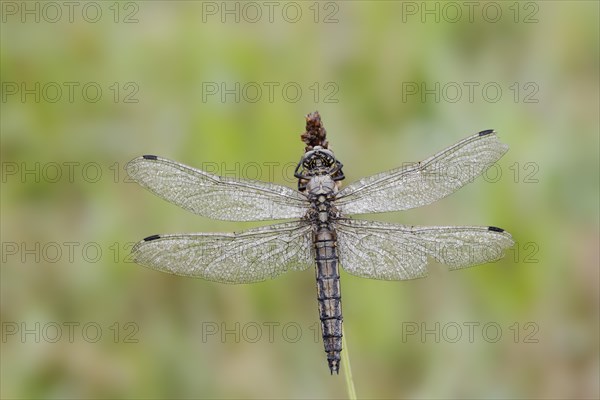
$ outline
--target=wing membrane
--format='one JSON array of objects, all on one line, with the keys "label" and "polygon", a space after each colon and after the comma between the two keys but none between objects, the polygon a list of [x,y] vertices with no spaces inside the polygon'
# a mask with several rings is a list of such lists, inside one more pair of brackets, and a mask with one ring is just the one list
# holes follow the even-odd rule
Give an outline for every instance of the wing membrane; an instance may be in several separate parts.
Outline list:
[{"label": "wing membrane", "polygon": [[272,219],[300,218],[305,215],[308,205],[306,198],[303,194],[287,187],[275,184],[244,179],[235,179],[217,176],[173,161],[154,156],[142,156],[131,161],[126,165],[126,170],[130,177],[155,194],[164,199],[194,213],[214,219],[233,221],[252,221]]},{"label": "wing membrane", "polygon": [[432,258],[441,263],[449,266],[453,270],[498,260],[504,256],[503,251],[514,244],[510,234],[498,228],[490,227],[417,227],[371,221],[340,219],[336,223],[340,261],[344,270],[354,275],[367,278],[387,280],[402,280],[419,278],[427,275],[428,258]]},{"label": "wing membrane", "polygon": [[291,270],[303,270],[314,264],[312,241],[311,226],[302,220],[252,229],[244,232],[220,234],[212,233],[176,234],[151,236],[136,244],[132,250],[133,261],[154,269],[179,275],[204,278],[208,280],[226,283],[248,283],[261,281],[272,278]]},{"label": "wing membrane", "polygon": [[343,214],[354,214],[384,212],[404,210],[429,204],[442,198],[452,193],[471,181],[496,161],[508,150],[508,146],[499,141],[494,131],[490,130],[481,132],[465,139],[429,158],[419,163],[385,172],[364,178],[348,186],[339,192],[335,204]]}]

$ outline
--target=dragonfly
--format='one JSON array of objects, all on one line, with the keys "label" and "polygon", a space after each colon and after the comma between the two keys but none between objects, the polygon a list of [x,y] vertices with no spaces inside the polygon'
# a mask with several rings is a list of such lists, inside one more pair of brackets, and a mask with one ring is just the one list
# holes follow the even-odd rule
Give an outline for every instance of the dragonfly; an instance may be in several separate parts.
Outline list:
[{"label": "dragonfly", "polygon": [[315,265],[318,309],[324,346],[330,372],[339,374],[342,345],[342,311],[339,267],[358,277],[383,280],[405,280],[426,277],[428,261],[434,260],[454,270],[498,260],[504,256],[504,250],[514,245],[511,235],[503,229],[492,226],[411,226],[391,223],[352,219],[350,215],[399,211],[427,205],[449,195],[473,180],[498,160],[508,150],[508,146],[500,142],[494,130],[485,130],[466,138],[425,160],[364,178],[343,188],[340,181],[344,179],[343,165],[329,149],[317,145],[302,156],[295,170],[295,176],[302,184],[298,190],[274,183],[220,176],[153,155],[142,155],[126,164],[126,171],[131,178],[156,195],[193,213],[213,219],[231,221],[291,220],[235,233],[185,233],[152,235],[135,244],[132,250],[132,258],[137,263],[163,272],[232,284],[246,284],[274,278],[289,271],[303,271]]}]

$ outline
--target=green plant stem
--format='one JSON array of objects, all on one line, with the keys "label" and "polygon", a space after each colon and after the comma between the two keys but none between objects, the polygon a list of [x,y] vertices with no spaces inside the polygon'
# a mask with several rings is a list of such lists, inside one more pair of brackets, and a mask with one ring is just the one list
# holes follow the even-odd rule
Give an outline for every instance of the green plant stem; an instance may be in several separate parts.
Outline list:
[{"label": "green plant stem", "polygon": [[343,362],[343,367],[342,367],[345,379],[348,396],[348,398],[352,400],[356,400],[357,398],[353,380],[351,369],[348,347],[346,340],[346,335],[342,326],[342,347],[343,349],[341,354]]}]

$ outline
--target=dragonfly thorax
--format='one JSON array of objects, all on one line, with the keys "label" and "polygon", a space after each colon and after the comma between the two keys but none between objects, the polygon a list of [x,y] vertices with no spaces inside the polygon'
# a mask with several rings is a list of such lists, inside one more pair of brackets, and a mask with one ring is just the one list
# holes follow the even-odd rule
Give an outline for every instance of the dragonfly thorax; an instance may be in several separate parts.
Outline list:
[{"label": "dragonfly thorax", "polygon": [[310,178],[306,186],[306,192],[312,197],[317,199],[322,198],[322,202],[328,199],[337,192],[337,186],[336,184],[330,175],[318,175]]},{"label": "dragonfly thorax", "polygon": [[306,185],[306,191],[313,207],[311,212],[309,214],[309,218],[318,224],[327,223],[332,215],[332,209],[331,200],[333,200],[338,190],[336,183],[332,177],[328,175],[323,175],[321,176],[315,176],[310,179]]}]

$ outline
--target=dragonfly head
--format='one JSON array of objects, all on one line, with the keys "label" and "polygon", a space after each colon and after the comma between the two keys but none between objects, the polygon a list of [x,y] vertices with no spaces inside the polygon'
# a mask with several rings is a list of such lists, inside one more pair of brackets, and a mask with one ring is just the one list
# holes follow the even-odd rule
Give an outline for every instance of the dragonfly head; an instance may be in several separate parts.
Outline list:
[{"label": "dragonfly head", "polygon": [[306,152],[300,161],[296,169],[296,177],[308,178],[312,176],[323,175],[333,175],[341,169],[342,165],[336,158],[331,150],[325,149],[320,146],[315,146],[311,151]]}]

